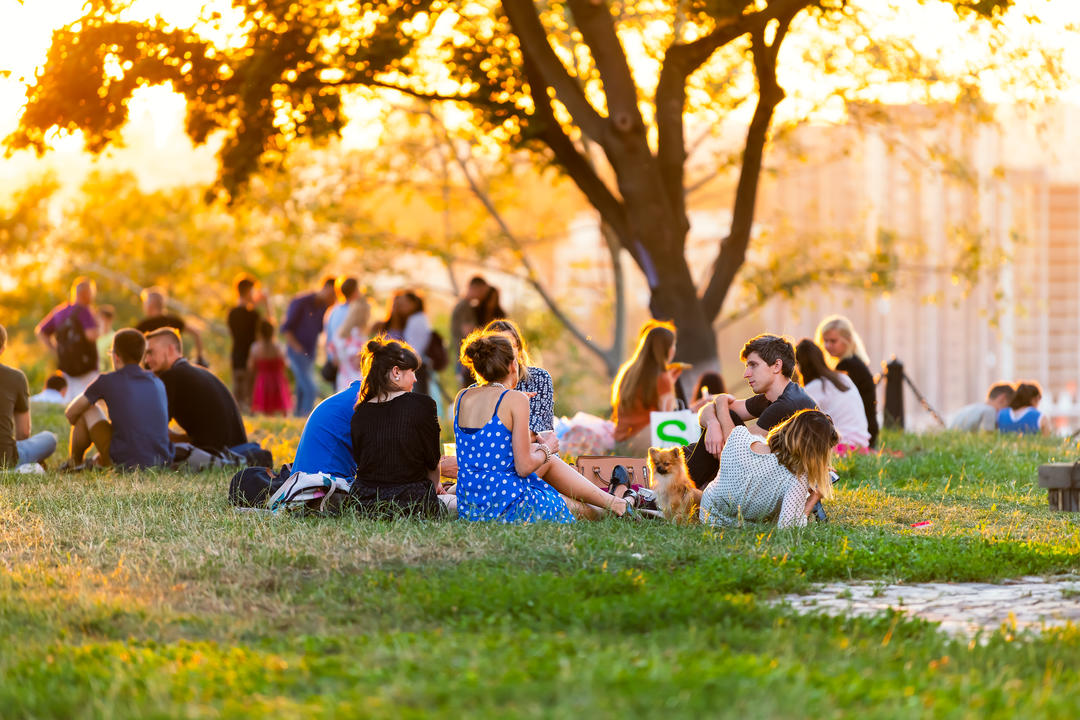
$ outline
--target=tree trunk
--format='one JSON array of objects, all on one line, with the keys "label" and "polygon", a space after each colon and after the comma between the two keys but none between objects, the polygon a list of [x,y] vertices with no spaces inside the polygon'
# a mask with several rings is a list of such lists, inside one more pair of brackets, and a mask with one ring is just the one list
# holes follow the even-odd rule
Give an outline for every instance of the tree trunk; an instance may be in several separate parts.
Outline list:
[{"label": "tree trunk", "polygon": [[623,244],[630,248],[635,243],[644,250],[634,256],[650,287],[650,312],[655,319],[672,321],[678,329],[677,358],[681,361],[703,366],[714,367],[717,362],[716,338],[709,321],[704,312],[684,254],[669,249],[682,246],[685,240],[685,225],[671,216],[670,207],[662,194],[655,191],[659,184],[647,180],[639,185],[622,175],[620,185],[625,201],[630,227],[634,228],[634,238],[623,238]]}]

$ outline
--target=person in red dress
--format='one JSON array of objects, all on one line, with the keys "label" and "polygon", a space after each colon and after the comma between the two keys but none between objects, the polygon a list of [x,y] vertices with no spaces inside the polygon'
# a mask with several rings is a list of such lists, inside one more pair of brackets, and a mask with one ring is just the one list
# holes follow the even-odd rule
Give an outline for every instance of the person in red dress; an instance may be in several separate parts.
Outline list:
[{"label": "person in red dress", "polygon": [[254,380],[252,394],[252,412],[271,415],[278,413],[287,415],[291,407],[291,391],[285,371],[285,357],[282,349],[275,339],[275,326],[267,320],[261,320],[258,330],[258,338],[253,345],[248,360],[248,373]]}]

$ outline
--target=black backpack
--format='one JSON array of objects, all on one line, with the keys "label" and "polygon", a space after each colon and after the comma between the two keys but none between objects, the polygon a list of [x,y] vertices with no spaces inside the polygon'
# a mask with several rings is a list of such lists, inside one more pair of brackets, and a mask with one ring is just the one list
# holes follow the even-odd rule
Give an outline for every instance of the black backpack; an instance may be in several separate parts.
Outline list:
[{"label": "black backpack", "polygon": [[58,327],[55,334],[58,356],[58,365],[60,370],[70,376],[77,377],[96,369],[98,365],[98,357],[96,344],[87,338],[83,327],[78,317],[78,312],[73,309]]},{"label": "black backpack", "polygon": [[235,473],[231,480],[228,492],[229,503],[238,507],[253,507],[260,508],[265,507],[267,500],[281,487],[291,474],[291,465],[286,463],[276,475],[270,467],[246,467]]},{"label": "black backpack", "polygon": [[448,366],[449,358],[445,343],[440,334],[432,329],[427,347],[424,351],[424,355],[427,357],[431,364],[432,369],[436,372],[440,372]]}]

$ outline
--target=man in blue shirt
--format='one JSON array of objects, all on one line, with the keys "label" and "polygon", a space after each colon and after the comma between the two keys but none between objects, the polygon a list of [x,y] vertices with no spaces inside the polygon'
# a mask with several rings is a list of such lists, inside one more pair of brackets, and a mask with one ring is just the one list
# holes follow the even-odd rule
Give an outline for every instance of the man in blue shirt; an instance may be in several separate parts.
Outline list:
[{"label": "man in blue shirt", "polygon": [[313,369],[319,337],[323,330],[326,311],[333,303],[335,296],[335,279],[331,277],[325,280],[322,287],[316,292],[298,295],[289,304],[285,320],[281,327],[281,334],[287,345],[287,356],[294,375],[296,390],[295,416],[304,418],[310,413],[315,401],[316,389]]},{"label": "man in blue shirt", "polygon": [[[98,450],[97,465],[105,467],[114,465],[127,469],[158,466],[172,462],[173,450],[168,433],[169,417],[165,387],[157,377],[140,366],[147,345],[143,334],[131,327],[117,332],[113,339],[111,351],[114,372],[102,374],[66,408],[65,414],[72,426],[68,467],[77,467],[82,464],[85,453],[92,444]],[[104,401],[108,411],[108,418],[95,404]]]}]

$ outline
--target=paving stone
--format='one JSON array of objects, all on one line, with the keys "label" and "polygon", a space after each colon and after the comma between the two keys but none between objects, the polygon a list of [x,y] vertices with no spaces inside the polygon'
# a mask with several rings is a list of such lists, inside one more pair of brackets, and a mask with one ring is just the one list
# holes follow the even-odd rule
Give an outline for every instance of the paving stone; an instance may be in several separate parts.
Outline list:
[{"label": "paving stone", "polygon": [[978,583],[929,583],[905,585],[888,585],[865,583],[834,583],[823,585],[808,595],[790,595],[779,599],[801,614],[822,613],[833,615],[872,616],[892,609],[939,624],[941,630],[949,634],[970,636],[980,631],[994,631],[1014,623],[1017,629],[1037,631],[1070,623],[1080,624],[1080,578],[1072,575],[1059,578],[1023,577],[998,584]]}]

